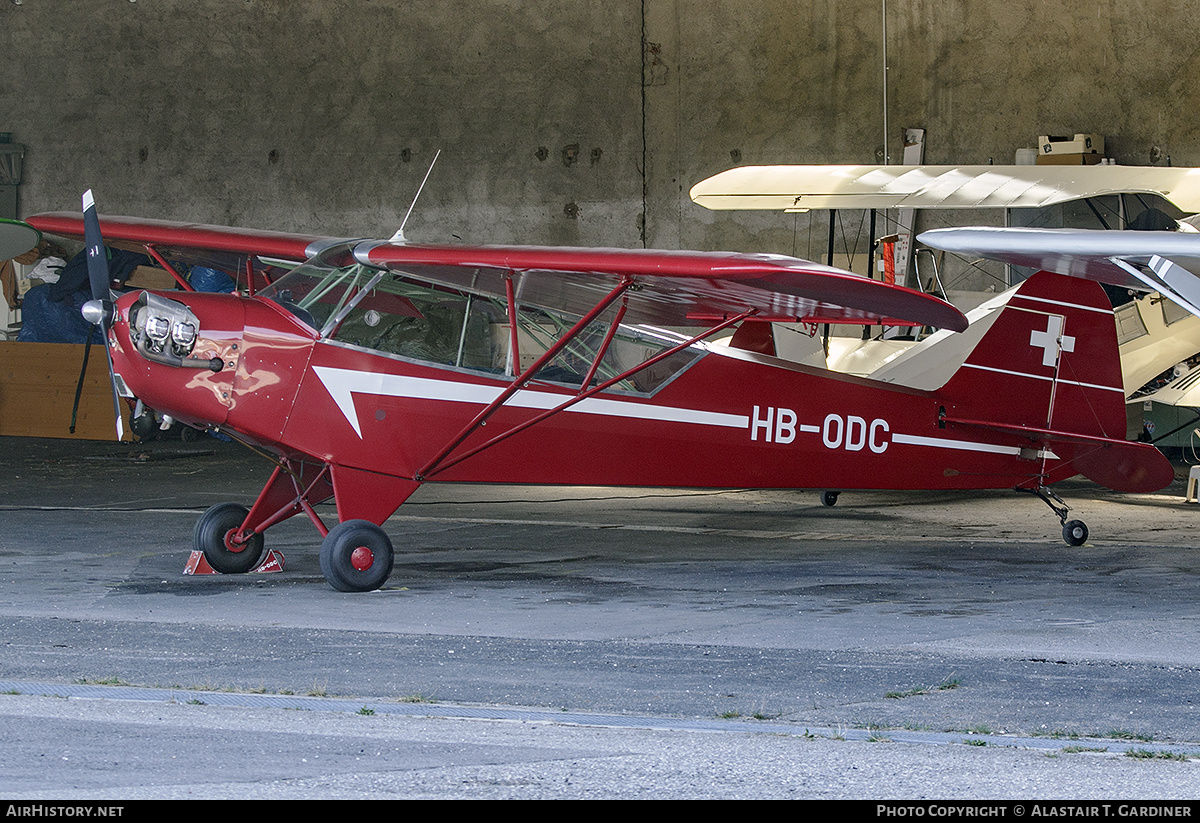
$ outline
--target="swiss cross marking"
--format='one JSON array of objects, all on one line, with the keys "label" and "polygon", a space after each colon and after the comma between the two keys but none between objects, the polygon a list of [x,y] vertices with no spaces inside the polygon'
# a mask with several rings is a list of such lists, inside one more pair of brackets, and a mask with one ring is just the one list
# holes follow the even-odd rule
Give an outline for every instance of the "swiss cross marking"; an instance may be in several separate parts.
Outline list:
[{"label": "swiss cross marking", "polygon": [[1048,367],[1054,367],[1058,358],[1059,351],[1073,352],[1076,338],[1062,334],[1064,322],[1063,317],[1058,315],[1047,315],[1047,331],[1031,331],[1030,346],[1043,348],[1042,364]]}]

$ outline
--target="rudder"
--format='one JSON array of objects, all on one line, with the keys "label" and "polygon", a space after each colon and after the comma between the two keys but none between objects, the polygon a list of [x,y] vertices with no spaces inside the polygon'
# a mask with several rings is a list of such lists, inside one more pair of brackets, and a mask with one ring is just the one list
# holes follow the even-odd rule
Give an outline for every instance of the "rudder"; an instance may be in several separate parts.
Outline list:
[{"label": "rudder", "polygon": [[1098,483],[1120,491],[1154,491],[1170,483],[1174,472],[1165,457],[1150,445],[1125,442],[1126,420],[1123,383],[1113,310],[1103,287],[1092,281],[1040,271],[1025,281],[941,392],[945,424],[986,428],[1024,435],[1043,456],[1043,484],[1080,472]]},{"label": "rudder", "polygon": [[973,417],[986,411],[988,418],[1001,424],[1123,440],[1126,426],[1124,394],[1113,309],[1102,287],[1095,282],[1039,271],[1020,286],[989,330],[941,392],[955,407],[947,413]]}]

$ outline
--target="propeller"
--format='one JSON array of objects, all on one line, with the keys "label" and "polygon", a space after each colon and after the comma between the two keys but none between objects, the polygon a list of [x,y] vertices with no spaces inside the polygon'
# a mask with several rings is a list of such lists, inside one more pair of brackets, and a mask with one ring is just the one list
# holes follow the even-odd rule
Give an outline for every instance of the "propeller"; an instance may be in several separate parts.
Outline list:
[{"label": "propeller", "polygon": [[[88,190],[82,197],[82,202],[88,271],[92,298],[82,306],[82,314],[87,321],[100,328],[106,354],[113,401],[117,439],[122,440],[124,435],[123,421],[120,411],[120,399],[109,340],[109,332],[114,313],[107,258],[92,191]],[[90,352],[91,337],[89,333],[84,355],[83,367],[77,387],[72,417],[71,432],[75,431],[75,420]]]}]

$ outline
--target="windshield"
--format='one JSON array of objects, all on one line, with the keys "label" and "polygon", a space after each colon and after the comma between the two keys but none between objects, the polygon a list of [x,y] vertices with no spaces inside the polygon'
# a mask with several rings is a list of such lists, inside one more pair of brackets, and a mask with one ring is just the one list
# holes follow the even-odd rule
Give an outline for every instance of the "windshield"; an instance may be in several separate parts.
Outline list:
[{"label": "windshield", "polygon": [[[336,247],[303,264],[259,294],[282,305],[330,341],[433,364],[512,377],[530,367],[578,322],[578,317],[531,306],[518,306],[515,352],[506,302],[498,297],[418,282],[397,273],[356,263],[345,247]],[[620,376],[686,340],[687,336],[663,329],[622,325],[610,336],[615,307],[592,322],[536,373],[536,380],[579,387],[591,372],[590,385],[596,385]],[[646,394],[659,388],[703,354],[704,347],[693,344],[617,382],[612,388]],[[592,365],[601,349],[604,355],[593,371]]]}]

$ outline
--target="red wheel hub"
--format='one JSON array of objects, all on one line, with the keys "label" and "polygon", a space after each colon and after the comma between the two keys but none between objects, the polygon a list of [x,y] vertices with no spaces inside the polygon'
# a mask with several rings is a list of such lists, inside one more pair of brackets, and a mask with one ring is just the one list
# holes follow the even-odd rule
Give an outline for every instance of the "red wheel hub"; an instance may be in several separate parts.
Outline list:
[{"label": "red wheel hub", "polygon": [[225,535],[223,540],[225,548],[229,551],[235,553],[239,553],[246,549],[247,544],[246,540],[238,541],[237,538],[241,529],[235,528],[229,530]]},{"label": "red wheel hub", "polygon": [[374,555],[371,549],[365,546],[359,546],[352,551],[350,561],[353,568],[359,571],[366,571],[372,567],[374,559]]}]

